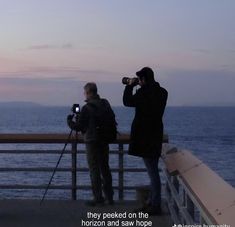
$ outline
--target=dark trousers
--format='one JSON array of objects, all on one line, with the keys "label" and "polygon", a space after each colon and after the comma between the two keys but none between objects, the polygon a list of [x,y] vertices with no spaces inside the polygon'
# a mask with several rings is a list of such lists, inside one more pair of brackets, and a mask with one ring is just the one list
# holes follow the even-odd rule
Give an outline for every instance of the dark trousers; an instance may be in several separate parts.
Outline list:
[{"label": "dark trousers", "polygon": [[108,200],[112,200],[113,198],[112,177],[111,172],[109,166],[109,145],[107,144],[97,142],[94,142],[86,144],[87,160],[90,172],[90,176],[93,194],[95,200],[99,201],[103,200],[102,189],[102,187],[105,195],[105,196]]},{"label": "dark trousers", "polygon": [[145,165],[147,169],[148,174],[150,178],[151,186],[151,195],[149,199],[149,203],[153,206],[160,206],[161,204],[161,183],[158,166],[159,158],[160,157],[155,157],[157,158],[143,158]]}]

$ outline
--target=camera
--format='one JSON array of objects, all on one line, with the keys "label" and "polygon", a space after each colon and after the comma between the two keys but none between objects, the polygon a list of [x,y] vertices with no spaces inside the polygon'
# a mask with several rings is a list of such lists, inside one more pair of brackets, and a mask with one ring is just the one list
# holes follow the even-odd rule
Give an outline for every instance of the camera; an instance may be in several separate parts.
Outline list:
[{"label": "camera", "polygon": [[79,114],[80,112],[80,105],[78,104],[73,104],[72,108],[72,112],[75,114]]},{"label": "camera", "polygon": [[131,78],[127,77],[123,77],[122,80],[122,82],[124,85],[128,85],[131,79],[133,80],[133,85],[138,85],[139,83],[139,79],[137,77]]}]

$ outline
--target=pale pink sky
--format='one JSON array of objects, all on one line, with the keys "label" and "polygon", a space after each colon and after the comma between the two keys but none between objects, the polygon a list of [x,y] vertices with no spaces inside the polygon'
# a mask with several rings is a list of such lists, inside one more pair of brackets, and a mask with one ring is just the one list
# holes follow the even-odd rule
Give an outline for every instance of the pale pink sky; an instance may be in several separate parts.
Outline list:
[{"label": "pale pink sky", "polygon": [[134,76],[136,71],[145,65],[153,68],[157,74],[156,78],[170,91],[169,105],[197,105],[201,104],[216,105],[235,105],[235,28],[234,21],[235,1],[210,0],[189,1],[185,0],[175,1],[151,0],[147,1],[135,0],[105,1],[51,0],[20,0],[2,0],[0,8],[0,102],[9,101],[31,101],[51,105],[70,105],[71,102],[83,100],[82,93],[82,87],[86,81],[94,81],[100,85],[100,93],[109,98],[113,105],[121,105],[121,99],[123,87],[120,83],[122,76]]}]

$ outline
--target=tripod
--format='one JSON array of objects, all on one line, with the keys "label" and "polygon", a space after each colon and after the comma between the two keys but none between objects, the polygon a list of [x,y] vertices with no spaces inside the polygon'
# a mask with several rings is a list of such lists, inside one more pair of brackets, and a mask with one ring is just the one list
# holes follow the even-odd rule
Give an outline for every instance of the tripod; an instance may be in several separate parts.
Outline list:
[{"label": "tripod", "polygon": [[[72,128],[68,136],[66,143],[65,143],[60,155],[60,156],[54,169],[51,177],[48,184],[46,189],[40,202],[40,206],[42,204],[44,200],[48,190],[50,186],[52,181],[57,169],[60,162],[67,146],[71,137],[73,130]],[[77,136],[78,134],[76,130],[76,132],[76,144],[77,142]]]}]

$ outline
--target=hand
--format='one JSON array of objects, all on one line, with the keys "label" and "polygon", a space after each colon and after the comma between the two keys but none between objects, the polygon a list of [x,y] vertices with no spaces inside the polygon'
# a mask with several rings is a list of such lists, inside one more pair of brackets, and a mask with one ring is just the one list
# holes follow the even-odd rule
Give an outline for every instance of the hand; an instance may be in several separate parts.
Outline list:
[{"label": "hand", "polygon": [[75,117],[75,118],[77,122],[80,117],[81,113],[80,112],[76,114]]},{"label": "hand", "polygon": [[128,82],[128,85],[133,86],[133,87],[137,85],[139,83],[136,82],[136,78],[130,78]]},{"label": "hand", "polygon": [[75,115],[71,114],[67,116],[67,121],[72,121],[72,120],[74,116]]}]

